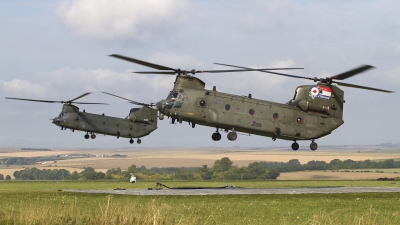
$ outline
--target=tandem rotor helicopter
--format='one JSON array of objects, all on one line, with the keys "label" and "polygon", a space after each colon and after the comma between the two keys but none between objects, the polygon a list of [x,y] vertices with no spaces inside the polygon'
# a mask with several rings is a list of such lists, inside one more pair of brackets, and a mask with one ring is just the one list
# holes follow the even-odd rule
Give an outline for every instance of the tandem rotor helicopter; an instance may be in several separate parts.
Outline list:
[{"label": "tandem rotor helicopter", "polygon": [[[154,103],[146,104],[137,102],[123,98],[133,104],[144,106],[141,108],[131,108],[129,115],[125,118],[121,118],[106,116],[103,114],[86,113],[85,110],[81,111],[73,104],[95,104],[108,105],[105,103],[99,103],[77,102],[75,101],[87,95],[92,94],[89,92],[67,101],[58,101],[40,100],[16,98],[12,98],[6,97],[6,99],[51,103],[62,103],[63,105],[61,113],[56,118],[52,119],[52,123],[58,126],[63,130],[69,129],[73,131],[77,130],[87,132],[84,136],[85,139],[95,139],[97,134],[101,134],[119,137],[130,138],[130,143],[133,144],[134,142],[133,138],[138,138],[136,143],[141,144],[141,137],[148,135],[157,128],[157,111],[153,109]],[[106,94],[110,94],[105,92],[104,92]]]},{"label": "tandem rotor helicopter", "polygon": [[[165,115],[172,119],[172,123],[186,121],[194,128],[196,124],[215,128],[216,130],[211,136],[213,141],[219,141],[221,137],[220,130],[227,132],[227,139],[233,141],[237,139],[237,132],[270,137],[274,140],[279,139],[293,141],[292,150],[299,150],[298,140],[311,140],[310,149],[314,151],[319,147],[314,140],[328,135],[344,123],[343,118],[344,92],[335,85],[391,93],[391,91],[335,81],[346,79],[373,68],[369,65],[364,65],[346,72],[328,78],[305,77],[275,72],[272,70],[299,69],[303,68],[283,68],[255,69],[225,64],[215,64],[238,68],[234,70],[215,70],[201,71],[176,69],[116,54],[110,56],[155,69],[159,71],[133,72],[139,74],[153,74],[176,75],[173,88],[166,99],[158,102],[155,107],[159,112],[159,119],[163,120]],[[251,94],[244,96],[220,92],[214,86],[212,90],[205,89],[205,83],[193,75],[201,73],[245,72],[256,71],[294,78],[311,80],[319,83],[312,85],[303,85],[296,88],[294,98],[284,104],[253,98]]]},{"label": "tandem rotor helicopter", "polygon": [[[120,137],[130,138],[130,143],[134,143],[133,138],[138,138],[136,143],[141,144],[140,137],[148,135],[157,128],[157,112],[159,120],[163,120],[165,116],[170,117],[173,123],[186,121],[195,129],[196,124],[215,128],[216,130],[211,136],[213,141],[218,141],[222,139],[221,130],[227,132],[227,139],[233,141],[237,139],[237,132],[271,137],[273,141],[280,139],[293,141],[291,146],[294,151],[299,149],[298,140],[311,140],[310,149],[314,151],[319,147],[314,140],[328,135],[344,123],[343,116],[344,92],[335,85],[391,93],[392,91],[340,82],[335,80],[343,80],[373,68],[369,65],[364,65],[349,71],[328,78],[306,77],[275,72],[277,70],[303,69],[301,68],[278,68],[256,69],[225,64],[215,64],[237,68],[229,70],[213,70],[201,71],[176,69],[120,55],[114,54],[110,56],[155,69],[159,71],[133,72],[140,74],[152,74],[175,75],[176,77],[173,88],[165,100],[148,104],[138,102],[105,92],[103,93],[126,100],[131,103],[142,106],[142,108],[131,108],[129,115],[125,118],[108,117],[103,114],[92,114],[84,111],[80,112],[78,107],[72,104],[105,104],[103,103],[92,103],[76,102],[74,101],[91,93],[87,93],[68,101],[57,101],[39,100],[5,97],[9,99],[53,103],[63,103],[63,108],[59,116],[53,119],[53,123],[63,130],[67,129],[85,131],[84,139],[97,138],[95,133]],[[248,72],[255,71],[294,78],[311,80],[318,83],[314,85],[303,85],[296,88],[294,97],[285,104],[252,98],[251,94],[244,96],[220,92],[214,86],[212,90],[205,89],[205,83],[193,75],[201,73]]]}]

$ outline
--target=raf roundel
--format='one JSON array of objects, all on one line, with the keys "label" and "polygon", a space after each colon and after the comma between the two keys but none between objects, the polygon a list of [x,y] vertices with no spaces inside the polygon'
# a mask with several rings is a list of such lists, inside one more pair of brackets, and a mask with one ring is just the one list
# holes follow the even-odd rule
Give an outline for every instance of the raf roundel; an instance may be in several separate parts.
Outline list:
[{"label": "raf roundel", "polygon": [[311,88],[310,91],[310,95],[313,96],[314,99],[319,93],[319,91],[318,87],[315,86]]}]

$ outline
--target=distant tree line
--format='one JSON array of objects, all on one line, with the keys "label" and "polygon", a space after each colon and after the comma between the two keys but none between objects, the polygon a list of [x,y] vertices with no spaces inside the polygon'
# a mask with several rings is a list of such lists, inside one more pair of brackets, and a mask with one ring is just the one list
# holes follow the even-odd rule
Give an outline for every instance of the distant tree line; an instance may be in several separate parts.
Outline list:
[{"label": "distant tree line", "polygon": [[51,151],[51,149],[41,148],[21,148],[22,151],[33,151],[31,150],[38,151]]},{"label": "distant tree line", "polygon": [[13,165],[31,165],[35,164],[39,162],[51,161],[56,160],[63,160],[67,158],[54,157],[56,156],[52,157],[16,157],[6,158],[0,159],[0,165],[8,165],[6,166]]},{"label": "distant tree line", "polygon": [[208,168],[206,164],[202,168],[197,167],[165,168],[158,168],[154,167],[149,169],[143,166],[138,168],[134,164],[127,168],[129,169],[123,171],[121,168],[112,168],[105,173],[101,172],[97,172],[94,168],[88,167],[79,173],[75,171],[71,173],[67,170],[63,169],[46,169],[40,170],[35,167],[31,168],[26,168],[22,170],[13,172],[16,180],[95,180],[106,179],[129,180],[129,179],[133,173],[138,179],[147,180],[153,180],[157,179],[164,180],[237,180],[264,179],[276,179],[280,174],[278,170],[263,168],[260,162],[250,163],[248,167],[244,167],[232,166],[233,162],[229,158],[225,157],[215,162],[212,168]]},{"label": "distant tree line", "polygon": [[[277,179],[282,172],[290,172],[310,170],[329,170],[352,169],[372,169],[395,168],[400,168],[400,161],[395,161],[391,159],[380,161],[374,161],[368,160],[356,162],[350,159],[342,161],[337,158],[328,163],[324,161],[310,161],[305,164],[301,164],[298,159],[292,159],[287,162],[255,162],[251,163],[246,167],[240,167],[233,165],[233,163],[227,156],[215,161],[214,165],[210,168],[206,165],[202,167],[171,167],[163,168],[153,167],[148,169],[144,166],[138,168],[133,163],[127,170],[123,170],[119,167],[110,169],[105,173],[101,172],[97,172],[94,168],[88,167],[79,173],[76,171],[70,172],[64,169],[49,169],[25,168],[24,170],[16,171],[13,174],[16,180],[100,180],[104,179],[123,180],[127,181],[133,173],[139,180],[210,180],[254,180]],[[0,180],[5,177],[0,174]]]},{"label": "distant tree line", "polygon": [[0,164],[11,165],[31,165],[36,163],[37,161],[37,159],[33,157],[34,158],[20,157],[15,157],[11,158],[6,158],[0,159]]},{"label": "distant tree line", "polygon": [[281,162],[260,162],[264,168],[272,168],[277,170],[280,172],[290,172],[312,170],[329,170],[352,169],[373,169],[396,168],[400,168],[400,161],[396,161],[392,159],[377,161],[366,160],[364,161],[354,161],[350,159],[344,160],[344,161],[337,159],[332,160],[328,163],[324,161],[320,161],[312,160],[305,164],[301,164],[298,159],[290,159],[287,163]]},{"label": "distant tree line", "polygon": [[8,174],[5,178],[3,174],[0,174],[0,180],[11,180],[11,176],[9,175]]}]

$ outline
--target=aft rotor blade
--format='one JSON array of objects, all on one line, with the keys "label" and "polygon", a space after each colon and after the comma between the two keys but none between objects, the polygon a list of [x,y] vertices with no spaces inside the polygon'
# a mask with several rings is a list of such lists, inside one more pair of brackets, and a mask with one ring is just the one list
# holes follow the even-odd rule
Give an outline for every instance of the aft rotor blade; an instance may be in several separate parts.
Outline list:
[{"label": "aft rotor blade", "polygon": [[104,105],[108,105],[110,104],[104,103],[94,103],[80,102],[73,102],[71,103],[78,104],[99,104]]},{"label": "aft rotor blade", "polygon": [[[295,78],[306,79],[313,80],[313,78],[305,77],[298,76],[294,75],[279,73],[267,71],[265,70],[273,70],[271,69],[254,69],[246,67],[236,66],[227,64],[215,63],[214,64],[226,66],[230,67],[246,69],[248,71],[257,71],[262,72],[269,73],[277,75],[285,76]],[[305,68],[286,68],[288,69],[303,69]],[[276,68],[277,70],[282,69],[287,69],[285,68]]]},{"label": "aft rotor blade", "polygon": [[149,103],[149,104],[137,102],[135,101],[131,101],[129,102],[136,105],[147,106],[154,106],[157,104],[155,103]]},{"label": "aft rotor blade", "polygon": [[[254,71],[263,70],[290,70],[305,69],[303,68],[270,68],[260,69],[256,69],[244,67],[237,66],[226,64],[219,63],[215,63],[213,64],[227,66],[232,67],[246,69],[242,71],[250,70],[253,70],[251,71],[256,70]],[[241,71],[243,70],[239,70]]]},{"label": "aft rotor blade", "polygon": [[17,100],[30,101],[38,102],[53,103],[65,103],[61,101],[54,101],[42,100],[26,99],[18,98],[14,98],[4,97],[7,99]]},{"label": "aft rotor blade", "polygon": [[361,66],[346,72],[336,75],[331,77],[331,79],[339,80],[343,80],[355,75],[356,75],[370,69],[376,68],[370,65],[363,65]]},{"label": "aft rotor blade", "polygon": [[134,63],[142,65],[148,67],[160,70],[170,70],[175,71],[176,69],[171,68],[156,64],[155,64],[148,62],[136,59],[121,55],[115,54],[111,54],[113,55],[109,55],[109,56],[117,58],[128,61]]},{"label": "aft rotor blade", "polygon": [[106,94],[119,98],[126,100],[133,104],[145,106],[147,105],[152,106],[156,105],[153,103],[151,103],[149,104],[137,102],[123,97],[115,95],[110,93],[105,92],[101,92],[105,94]]},{"label": "aft rotor blade", "polygon": [[130,101],[128,102],[135,105],[139,105],[144,106],[149,104],[147,104],[134,101]]},{"label": "aft rotor blade", "polygon": [[146,72],[133,72],[131,73],[144,74],[159,74],[170,75],[174,75],[177,73],[173,72],[161,72],[157,71],[151,72],[153,71],[148,71]]},{"label": "aft rotor blade", "polygon": [[68,102],[73,102],[73,101],[81,98],[90,94],[92,93],[90,92],[86,92],[88,93],[85,93],[71,100],[67,101]]},{"label": "aft rotor blade", "polygon": [[341,86],[343,86],[355,88],[370,90],[375,91],[390,93],[393,93],[393,91],[386,90],[380,89],[369,87],[357,85],[345,83],[333,81],[332,83],[335,83]]},{"label": "aft rotor blade", "polygon": [[129,101],[133,101],[132,100],[122,97],[109,93],[105,92],[102,91],[102,93],[113,96],[119,98]]}]

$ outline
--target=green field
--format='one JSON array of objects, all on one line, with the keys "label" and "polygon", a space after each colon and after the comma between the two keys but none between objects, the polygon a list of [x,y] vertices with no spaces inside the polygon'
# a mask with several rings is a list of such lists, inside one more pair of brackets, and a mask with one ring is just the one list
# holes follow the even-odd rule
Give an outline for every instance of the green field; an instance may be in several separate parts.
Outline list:
[{"label": "green field", "polygon": [[[400,193],[370,193],[348,194],[312,194],[290,195],[234,195],[202,196],[134,196],[99,194],[72,193],[65,190],[69,189],[93,189],[138,188],[143,189],[155,186],[155,182],[140,182],[136,184],[132,184],[125,182],[81,182],[53,181],[49,182],[3,181],[0,185],[0,224],[400,224]],[[224,182],[164,182],[169,186],[222,186],[227,184],[242,187],[276,188],[295,187],[352,186],[366,187],[377,186],[399,186],[389,182],[367,181],[251,181],[247,182],[228,181]]]}]

